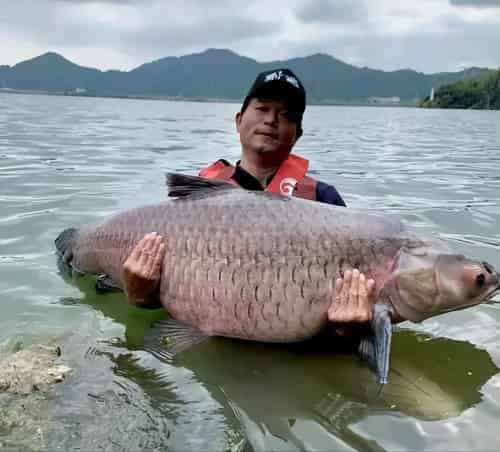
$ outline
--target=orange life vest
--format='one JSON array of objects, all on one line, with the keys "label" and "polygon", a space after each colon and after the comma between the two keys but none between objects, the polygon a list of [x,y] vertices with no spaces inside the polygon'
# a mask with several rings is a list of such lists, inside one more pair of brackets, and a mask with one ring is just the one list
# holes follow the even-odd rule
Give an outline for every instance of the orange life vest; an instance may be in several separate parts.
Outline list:
[{"label": "orange life vest", "polygon": [[[309,164],[308,160],[299,156],[290,154],[278,169],[271,182],[265,189],[266,192],[275,193],[287,196],[294,196],[311,200],[316,200],[316,191],[317,181],[306,175]],[[232,177],[236,168],[223,160],[219,160],[200,171],[199,175],[208,179],[214,179],[221,180],[238,185]]]}]

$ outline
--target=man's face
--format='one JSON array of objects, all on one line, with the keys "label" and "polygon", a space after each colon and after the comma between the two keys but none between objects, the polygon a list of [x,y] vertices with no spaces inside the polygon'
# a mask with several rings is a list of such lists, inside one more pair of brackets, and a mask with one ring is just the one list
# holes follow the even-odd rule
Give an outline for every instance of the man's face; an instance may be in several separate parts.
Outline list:
[{"label": "man's face", "polygon": [[236,124],[243,150],[243,152],[250,152],[271,157],[271,153],[278,159],[285,159],[291,151],[297,139],[297,126],[295,121],[290,117],[290,113],[285,104],[281,101],[253,98],[249,103],[245,111],[236,115]]}]

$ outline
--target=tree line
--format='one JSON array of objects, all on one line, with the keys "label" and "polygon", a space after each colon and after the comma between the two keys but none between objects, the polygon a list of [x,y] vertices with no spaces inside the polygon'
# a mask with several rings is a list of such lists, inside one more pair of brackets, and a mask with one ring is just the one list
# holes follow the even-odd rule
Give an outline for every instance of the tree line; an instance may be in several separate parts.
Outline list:
[{"label": "tree line", "polygon": [[500,110],[500,69],[488,73],[479,77],[467,80],[461,80],[455,83],[441,86],[436,92],[433,100],[428,97],[422,102],[421,106],[433,108],[485,109]]}]

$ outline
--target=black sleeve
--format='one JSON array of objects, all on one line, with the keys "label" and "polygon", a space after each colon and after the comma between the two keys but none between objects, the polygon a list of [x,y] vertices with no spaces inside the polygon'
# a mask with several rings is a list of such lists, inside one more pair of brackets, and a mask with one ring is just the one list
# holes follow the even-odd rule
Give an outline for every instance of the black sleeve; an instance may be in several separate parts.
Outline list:
[{"label": "black sleeve", "polygon": [[345,207],[346,205],[343,199],[338,192],[334,186],[325,183],[318,180],[316,190],[316,197],[317,201],[321,202]]}]

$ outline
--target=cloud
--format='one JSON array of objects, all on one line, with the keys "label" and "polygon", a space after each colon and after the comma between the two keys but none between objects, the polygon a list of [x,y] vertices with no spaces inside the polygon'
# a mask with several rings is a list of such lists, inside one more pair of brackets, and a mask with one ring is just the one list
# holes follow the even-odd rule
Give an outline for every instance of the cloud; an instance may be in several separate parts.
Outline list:
[{"label": "cloud", "polygon": [[453,70],[463,62],[497,68],[500,64],[499,46],[492,44],[500,42],[500,17],[484,6],[497,5],[500,0],[421,0],[417,2],[397,0],[293,0],[218,0],[211,2],[204,0],[22,0],[2,2],[0,34],[0,64],[12,64],[50,50],[58,52],[78,64],[105,69],[128,70],[147,62],[168,56],[176,56],[202,51],[210,47],[227,48],[262,62],[298,57],[320,52],[327,53],[352,64],[390,70],[407,67],[426,72]]},{"label": "cloud", "polygon": [[313,0],[299,4],[296,8],[296,15],[299,20],[305,23],[340,23],[342,24],[361,21],[365,18],[368,11],[364,1],[354,0]]},{"label": "cloud", "polygon": [[[280,22],[257,19],[251,14],[234,15],[230,0],[216,2],[207,9],[205,3],[193,0],[169,1],[167,7],[165,2],[130,0],[119,8],[112,4],[115,0],[108,0],[103,4],[87,0],[59,0],[41,1],[29,7],[31,12],[29,16],[23,13],[30,2],[26,0],[20,0],[7,4],[3,11],[7,19],[4,24],[4,30],[13,35],[21,36],[50,50],[78,48],[112,48],[116,52],[126,55],[135,56],[135,65],[170,55],[179,55],[211,47],[225,47],[232,48],[240,42],[257,36],[270,38],[280,31]],[[148,8],[137,6],[147,2]]]},{"label": "cloud", "polygon": [[78,4],[99,3],[103,4],[108,3],[118,5],[141,4],[146,4],[150,3],[155,0],[52,0],[50,1],[71,4]]},{"label": "cloud", "polygon": [[[454,71],[473,66],[496,68],[500,67],[500,46],[490,45],[500,41],[500,22],[493,17],[489,19],[471,20],[468,14],[460,15],[444,11],[433,21],[427,17],[418,18],[415,14],[415,20],[407,24],[395,24],[398,16],[394,13],[386,16],[387,23],[380,21],[371,21],[369,31],[360,30],[357,26],[353,28],[357,31],[349,33],[338,32],[338,27],[321,27],[322,32],[308,36],[308,40],[294,39],[292,35],[280,36],[271,49],[270,56],[278,49],[286,49],[288,54],[302,56],[319,52],[329,54],[346,62],[360,67],[367,66],[375,69],[392,70],[408,68],[426,73]],[[246,54],[254,55],[262,44],[253,42],[253,47],[245,50]]]},{"label": "cloud", "polygon": [[452,5],[458,6],[475,7],[479,8],[490,7],[500,7],[500,0],[449,0]]},{"label": "cloud", "polygon": [[[178,53],[178,49],[188,49],[194,47],[226,47],[229,41],[234,45],[241,41],[252,38],[257,35],[268,39],[280,30],[280,24],[275,22],[260,23],[244,18],[234,18],[229,21],[224,19],[220,20],[195,24],[191,27],[173,25],[167,28],[157,24],[147,29],[142,29],[132,32],[129,40],[134,43],[135,48],[140,47],[144,49],[155,48],[169,49],[171,52]],[[116,42],[117,47],[122,47],[124,43]],[[173,47],[171,43],[176,43]]]},{"label": "cloud", "polygon": [[365,42],[359,49],[359,59],[371,67],[384,68],[410,68],[426,73],[437,72],[456,71],[473,66],[495,68],[500,66],[500,46],[490,46],[485,53],[478,51],[485,43],[498,42],[498,23],[492,22],[471,23],[455,18],[448,18],[445,25],[433,31],[424,34],[414,31],[403,36],[390,38],[380,34],[373,36],[371,40]]}]

